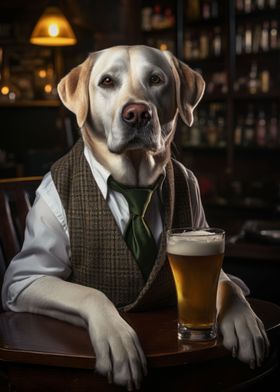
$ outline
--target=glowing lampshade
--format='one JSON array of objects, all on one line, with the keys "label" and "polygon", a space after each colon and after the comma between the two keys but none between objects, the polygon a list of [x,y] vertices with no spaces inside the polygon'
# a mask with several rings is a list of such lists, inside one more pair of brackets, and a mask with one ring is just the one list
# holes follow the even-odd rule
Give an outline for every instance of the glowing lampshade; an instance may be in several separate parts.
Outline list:
[{"label": "glowing lampshade", "polygon": [[47,7],[47,8],[38,21],[32,33],[30,40],[31,43],[36,45],[57,46],[67,46],[76,44],[77,40],[73,31],[69,23],[58,7],[53,7]]}]

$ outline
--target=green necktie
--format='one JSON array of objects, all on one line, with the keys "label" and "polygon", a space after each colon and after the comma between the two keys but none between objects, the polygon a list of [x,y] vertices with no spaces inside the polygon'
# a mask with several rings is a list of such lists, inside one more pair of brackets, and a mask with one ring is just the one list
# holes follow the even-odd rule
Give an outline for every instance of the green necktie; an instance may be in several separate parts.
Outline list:
[{"label": "green necktie", "polygon": [[123,194],[128,203],[130,215],[130,219],[127,226],[124,236],[127,245],[131,251],[140,269],[145,280],[147,280],[152,269],[157,255],[157,247],[153,236],[144,219],[144,216],[154,191],[159,185],[160,181],[157,181],[153,187],[149,188],[137,187],[139,188],[129,187],[116,182],[110,175],[108,182],[109,187],[114,190]]}]

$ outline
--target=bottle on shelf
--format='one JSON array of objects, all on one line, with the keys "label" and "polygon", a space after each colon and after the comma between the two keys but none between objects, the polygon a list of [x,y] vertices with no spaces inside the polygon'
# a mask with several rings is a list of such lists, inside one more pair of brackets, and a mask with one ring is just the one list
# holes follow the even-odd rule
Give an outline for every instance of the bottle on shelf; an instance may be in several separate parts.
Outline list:
[{"label": "bottle on shelf", "polygon": [[219,131],[216,123],[215,112],[213,105],[210,105],[209,111],[209,115],[207,125],[207,144],[212,147],[216,146],[218,143],[218,135]]},{"label": "bottle on shelf", "polygon": [[249,104],[248,109],[246,117],[244,122],[243,141],[243,146],[250,146],[254,145],[255,141],[255,119],[254,114],[253,105]]},{"label": "bottle on shelf", "polygon": [[252,32],[252,27],[249,25],[247,25],[245,29],[244,46],[245,53],[251,53],[252,51],[252,45],[253,41]]},{"label": "bottle on shelf", "polygon": [[268,0],[268,4],[269,8],[274,9],[278,8],[277,7],[277,5],[279,9],[279,5],[278,0]]},{"label": "bottle on shelf", "polygon": [[200,0],[188,0],[187,2],[186,0],[185,12],[187,19],[196,20],[200,19],[201,15],[200,6]]},{"label": "bottle on shelf", "polygon": [[252,42],[252,52],[254,53],[258,53],[260,50],[261,35],[262,33],[261,25],[258,23],[255,27],[253,31]]},{"label": "bottle on shelf", "polygon": [[262,147],[266,145],[267,124],[265,113],[263,109],[261,109],[258,113],[257,119],[256,122],[256,143],[257,145]]},{"label": "bottle on shelf", "polygon": [[264,21],[266,22],[263,22],[261,33],[260,46],[261,50],[265,52],[267,52],[269,49],[269,25],[268,21]]},{"label": "bottle on shelf", "polygon": [[266,4],[264,3],[266,3],[265,0],[256,0],[256,6],[258,10],[262,10],[265,9]]},{"label": "bottle on shelf", "polygon": [[244,4],[243,0],[235,0],[235,7],[238,12],[241,13],[244,11]]},{"label": "bottle on shelf", "polygon": [[277,106],[278,105],[274,104],[271,111],[270,119],[268,123],[267,140],[267,145],[270,147],[274,147],[278,145],[279,147],[280,143],[280,132],[279,127],[280,129],[280,124],[278,114]]},{"label": "bottle on shelf", "polygon": [[237,118],[237,120],[234,132],[234,144],[237,146],[241,146],[243,142],[243,133],[244,119],[243,115],[239,115]]},{"label": "bottle on shelf", "polygon": [[184,42],[184,58],[187,60],[191,60],[192,58],[192,41],[191,34],[188,32],[186,32]]},{"label": "bottle on shelf", "polygon": [[173,28],[175,25],[175,18],[174,14],[172,10],[172,8],[168,7],[167,6],[164,10],[164,27],[162,28]]},{"label": "bottle on shelf", "polygon": [[280,124],[279,119],[279,112],[277,104],[273,103],[271,111],[267,107],[256,107],[252,104],[248,104],[247,112],[243,115],[242,113],[238,115],[234,133],[234,144],[237,146],[249,147],[250,146],[256,146],[264,148],[267,147],[274,148],[280,146],[280,132],[279,128]]},{"label": "bottle on shelf", "polygon": [[200,136],[201,144],[203,145],[207,144],[207,121],[208,115],[206,110],[205,107],[203,107],[199,109],[198,116],[198,125],[200,132]]},{"label": "bottle on shelf", "polygon": [[200,34],[200,57],[203,59],[207,58],[209,55],[209,40],[208,35],[205,31]]},{"label": "bottle on shelf", "polygon": [[200,51],[200,44],[198,38],[197,38],[193,40],[192,45],[192,59],[200,59],[201,54]]},{"label": "bottle on shelf", "polygon": [[142,10],[142,28],[144,31],[159,30],[173,28],[175,24],[175,16],[171,6],[163,7],[158,1],[153,8],[149,7],[144,7]]},{"label": "bottle on shelf", "polygon": [[235,7],[237,12],[240,13],[244,13],[248,14],[253,12],[256,11],[261,11],[267,9],[275,9],[280,6],[279,5],[278,0],[235,0]]},{"label": "bottle on shelf", "polygon": [[201,130],[199,126],[197,111],[194,114],[194,121],[192,126],[190,129],[190,135],[189,142],[191,146],[200,146],[202,141],[201,140]]},{"label": "bottle on shelf", "polygon": [[216,58],[217,57],[221,55],[222,47],[222,42],[221,31],[220,27],[216,26],[214,30],[213,47],[213,54]]},{"label": "bottle on shelf", "polygon": [[224,106],[220,104],[216,103],[210,103],[208,111],[206,129],[206,144],[212,147],[219,146],[221,147],[226,145],[225,130],[225,119]]},{"label": "bottle on shelf", "polygon": [[236,54],[238,55],[242,54],[243,50],[243,26],[238,25],[240,26],[237,27],[236,42]]},{"label": "bottle on shelf", "polygon": [[270,90],[270,72],[267,68],[267,70],[262,70],[260,74],[260,89],[262,93],[268,93]]},{"label": "bottle on shelf", "polygon": [[251,13],[253,10],[253,1],[251,0],[244,0],[244,12],[247,13]]},{"label": "bottle on shelf", "polygon": [[276,20],[272,20],[270,26],[270,49],[273,50],[278,49],[280,46],[280,41],[278,21]]},{"label": "bottle on shelf", "polygon": [[221,109],[217,114],[217,124],[219,132],[219,138],[218,145],[221,147],[225,147],[226,145],[227,139],[226,141],[225,123],[225,118],[224,114]]},{"label": "bottle on shelf", "polygon": [[157,30],[161,29],[162,28],[161,25],[163,17],[162,16],[161,12],[161,8],[160,4],[156,4],[153,9],[151,19],[151,25],[152,29]]},{"label": "bottle on shelf", "polygon": [[258,22],[253,25],[247,23],[246,25],[238,24],[236,34],[236,38],[235,42],[236,48],[236,54],[239,55],[244,53],[248,54],[253,53],[266,52],[272,50],[276,50],[280,48],[280,43],[279,22],[274,19],[271,22],[267,21],[267,20],[262,23]]},{"label": "bottle on shelf", "polygon": [[152,17],[152,8],[151,6],[147,6],[143,8],[141,12],[141,27],[143,31],[151,31],[152,29],[152,25],[151,21]]},{"label": "bottle on shelf", "polygon": [[254,61],[251,66],[251,69],[249,75],[248,86],[248,90],[250,94],[255,94],[258,92],[259,86],[258,74],[257,65]]},{"label": "bottle on shelf", "polygon": [[202,19],[209,19],[211,16],[211,1],[209,0],[203,0],[201,4],[201,11]]}]

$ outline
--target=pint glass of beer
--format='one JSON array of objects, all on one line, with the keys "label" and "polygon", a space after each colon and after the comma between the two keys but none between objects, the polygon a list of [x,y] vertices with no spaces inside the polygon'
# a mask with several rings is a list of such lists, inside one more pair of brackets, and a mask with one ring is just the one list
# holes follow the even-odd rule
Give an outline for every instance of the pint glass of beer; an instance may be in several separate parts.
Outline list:
[{"label": "pint glass of beer", "polygon": [[225,233],[222,229],[212,228],[199,229],[189,228],[183,228],[181,229],[172,229],[167,232],[167,254],[174,278],[176,287],[178,306],[178,337],[180,340],[201,341],[216,339],[216,298],[218,282],[223,260],[225,244]]}]

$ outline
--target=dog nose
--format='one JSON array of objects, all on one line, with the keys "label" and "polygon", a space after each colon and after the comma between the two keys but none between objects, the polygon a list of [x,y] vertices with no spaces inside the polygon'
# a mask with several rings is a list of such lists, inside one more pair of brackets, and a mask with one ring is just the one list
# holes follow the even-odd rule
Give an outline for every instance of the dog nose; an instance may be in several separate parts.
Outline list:
[{"label": "dog nose", "polygon": [[124,122],[133,127],[137,127],[138,128],[143,127],[151,120],[151,116],[149,107],[145,104],[141,103],[132,103],[125,106],[122,112],[122,118]]}]

